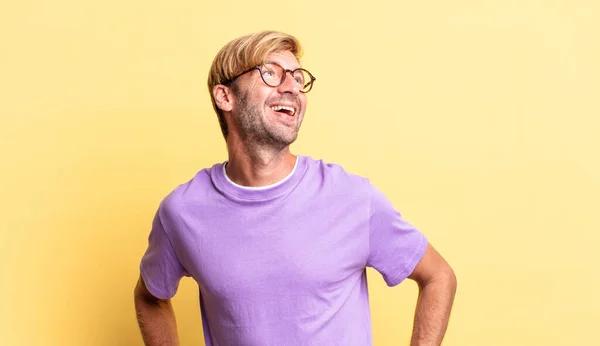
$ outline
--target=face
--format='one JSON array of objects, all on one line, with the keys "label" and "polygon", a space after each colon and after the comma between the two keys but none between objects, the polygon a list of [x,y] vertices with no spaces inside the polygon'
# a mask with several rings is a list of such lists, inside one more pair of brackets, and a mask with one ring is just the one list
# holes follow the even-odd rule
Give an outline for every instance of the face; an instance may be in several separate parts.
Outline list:
[{"label": "face", "polygon": [[[265,84],[261,78],[259,70],[255,70],[238,78],[233,87],[235,98],[232,109],[233,120],[236,128],[244,142],[248,144],[255,144],[272,147],[276,149],[283,149],[295,141],[304,116],[307,101],[306,94],[299,92],[300,88],[289,73],[287,73],[284,83],[277,87],[271,87]],[[267,57],[267,61],[278,63],[286,69],[293,70],[301,66],[292,53],[287,52],[272,53]]]}]

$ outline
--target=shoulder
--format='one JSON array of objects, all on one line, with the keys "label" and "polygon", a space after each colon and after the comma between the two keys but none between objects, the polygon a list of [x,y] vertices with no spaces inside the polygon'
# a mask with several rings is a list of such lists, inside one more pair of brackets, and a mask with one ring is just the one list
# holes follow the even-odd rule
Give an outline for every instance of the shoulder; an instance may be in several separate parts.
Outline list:
[{"label": "shoulder", "polygon": [[211,171],[219,168],[222,164],[216,164],[211,167],[205,168],[200,170],[190,179],[178,185],[169,192],[162,200],[159,207],[163,215],[176,213],[185,207],[198,202],[199,201],[207,201],[207,196],[214,188],[211,177]]},{"label": "shoulder", "polygon": [[[314,175],[321,177],[324,186],[332,188],[338,193],[355,196],[368,199],[370,204],[376,208],[383,207],[388,208],[391,203],[385,193],[376,186],[369,178],[350,171],[345,168],[340,164],[336,163],[328,162],[322,159],[314,159],[307,156],[309,171]],[[317,177],[313,176],[313,181]]]},{"label": "shoulder", "polygon": [[370,180],[365,177],[348,170],[339,163],[329,162],[323,159],[316,159],[307,156],[306,159],[308,162],[308,171],[313,181],[316,179],[320,179],[324,185],[336,189],[344,190],[350,192],[360,192],[367,193],[372,187]]}]

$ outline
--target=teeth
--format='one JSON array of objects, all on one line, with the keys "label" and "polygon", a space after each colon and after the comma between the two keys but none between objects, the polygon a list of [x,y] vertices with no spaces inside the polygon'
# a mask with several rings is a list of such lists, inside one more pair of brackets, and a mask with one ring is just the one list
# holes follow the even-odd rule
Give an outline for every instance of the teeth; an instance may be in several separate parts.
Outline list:
[{"label": "teeth", "polygon": [[275,111],[285,110],[289,111],[292,116],[295,114],[295,108],[286,106],[278,105],[274,106],[271,106],[270,108]]}]

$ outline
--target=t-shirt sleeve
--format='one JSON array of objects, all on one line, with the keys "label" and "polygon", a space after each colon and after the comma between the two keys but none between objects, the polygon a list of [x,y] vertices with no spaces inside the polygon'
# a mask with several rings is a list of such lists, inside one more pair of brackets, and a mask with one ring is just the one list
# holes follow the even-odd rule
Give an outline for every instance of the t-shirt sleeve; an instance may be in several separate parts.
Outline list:
[{"label": "t-shirt sleeve", "polygon": [[377,270],[383,277],[388,286],[395,286],[407,278],[424,255],[428,242],[426,238],[420,231],[403,219],[401,215],[393,206],[383,193],[371,185],[371,195],[369,229],[369,256],[367,265]]},{"label": "t-shirt sleeve", "polygon": [[168,299],[174,296],[178,288],[179,283],[182,277],[188,275],[177,256],[171,241],[163,225],[161,214],[165,211],[160,208],[155,215],[150,233],[148,239],[148,246],[145,253],[142,258],[140,266],[141,274],[148,289],[155,297],[162,299]]}]

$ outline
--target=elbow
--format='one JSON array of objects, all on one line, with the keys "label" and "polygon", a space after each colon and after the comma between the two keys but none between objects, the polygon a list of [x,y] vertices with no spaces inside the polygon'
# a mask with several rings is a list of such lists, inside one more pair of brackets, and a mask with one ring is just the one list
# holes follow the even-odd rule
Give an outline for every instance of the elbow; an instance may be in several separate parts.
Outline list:
[{"label": "elbow", "polygon": [[448,264],[444,262],[442,266],[438,267],[437,271],[434,273],[426,280],[419,282],[419,286],[422,290],[427,287],[437,287],[437,289],[441,289],[447,292],[454,297],[457,287],[457,279],[456,275],[454,271]]},{"label": "elbow", "polygon": [[455,273],[453,269],[448,265],[445,266],[447,267],[443,269],[440,274],[440,280],[444,282],[445,285],[451,293],[453,295],[455,294],[457,287],[457,278]]},{"label": "elbow", "polygon": [[450,269],[451,271],[451,275],[450,282],[451,286],[453,289],[453,294],[455,294],[457,287],[457,279],[456,275],[452,269]]}]

